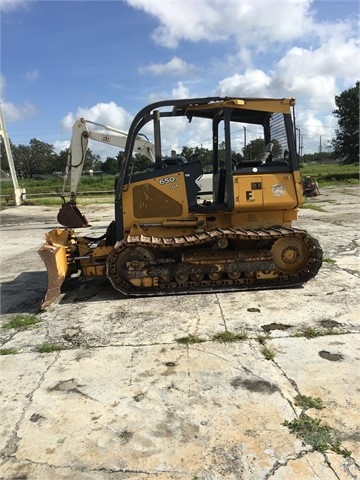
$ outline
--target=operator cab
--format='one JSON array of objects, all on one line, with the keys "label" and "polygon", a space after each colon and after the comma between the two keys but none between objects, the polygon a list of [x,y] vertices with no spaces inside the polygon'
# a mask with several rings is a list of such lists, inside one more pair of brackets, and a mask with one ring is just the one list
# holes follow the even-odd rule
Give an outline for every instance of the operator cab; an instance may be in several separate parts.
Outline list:
[{"label": "operator cab", "polygon": [[[207,97],[207,98],[163,101],[150,105],[139,112],[130,127],[118,184],[116,191],[117,219],[122,213],[122,190],[133,183],[147,180],[154,186],[162,182],[171,182],[173,177],[182,173],[185,179],[188,212],[195,211],[233,211],[238,201],[237,183],[244,182],[248,177],[250,185],[256,184],[258,189],[262,188],[261,177],[269,174],[290,173],[298,169],[294,131],[291,108],[294,104],[294,99],[260,99]],[[140,133],[149,136],[151,130],[155,148],[155,162],[151,171],[140,173],[133,173],[131,160],[134,153],[134,140]],[[181,154],[163,158],[162,149],[171,150],[174,140],[181,144],[182,135],[190,139],[189,148],[206,145],[205,151],[208,158],[189,162]],[[203,174],[203,167],[211,164],[212,186],[212,199],[201,204],[198,200],[199,186],[197,182]],[[242,140],[243,131],[251,135],[254,140],[246,144],[246,139]],[[176,202],[183,203],[175,194]],[[156,194],[153,201],[161,197]],[[162,178],[166,169],[166,179]],[[255,176],[260,180],[255,182]]]}]

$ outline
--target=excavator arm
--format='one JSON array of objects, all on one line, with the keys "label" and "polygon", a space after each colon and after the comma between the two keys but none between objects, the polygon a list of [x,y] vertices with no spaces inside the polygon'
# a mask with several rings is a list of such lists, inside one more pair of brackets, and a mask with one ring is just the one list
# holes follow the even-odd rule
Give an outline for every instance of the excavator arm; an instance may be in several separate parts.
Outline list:
[{"label": "excavator arm", "polygon": [[[71,144],[70,144],[61,197],[64,202],[58,214],[57,218],[60,224],[66,227],[75,228],[84,227],[89,225],[87,219],[80,211],[76,205],[76,199],[78,186],[83,170],[89,140],[95,141],[124,149],[127,140],[128,134],[123,131],[110,126],[105,125],[80,118],[73,124],[72,133]],[[135,140],[134,151],[147,157],[153,162],[155,161],[155,145],[143,136],[138,135]],[[70,199],[66,201],[65,189],[70,175],[70,186],[71,188]],[[93,125],[102,129],[102,131],[90,130],[88,125]]]}]

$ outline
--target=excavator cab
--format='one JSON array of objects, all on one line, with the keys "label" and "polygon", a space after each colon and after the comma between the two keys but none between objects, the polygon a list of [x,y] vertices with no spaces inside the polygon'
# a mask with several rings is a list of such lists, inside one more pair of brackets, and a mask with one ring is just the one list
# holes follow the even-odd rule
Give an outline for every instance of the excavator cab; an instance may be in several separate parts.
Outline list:
[{"label": "excavator cab", "polygon": [[[148,295],[249,290],[300,286],[314,277],[322,265],[322,250],[317,240],[306,232],[292,225],[303,202],[302,187],[296,151],[293,116],[294,98],[276,99],[207,97],[203,98],[160,101],[143,108],[133,119],[126,137],[125,149],[115,189],[115,218],[103,236],[98,239],[77,236],[71,228],[49,232],[46,243],[39,252],[55,282],[49,282],[48,294],[43,306],[48,306],[60,290],[61,283],[77,270],[83,276],[107,276],[115,289],[126,295]],[[207,144],[208,155],[206,169],[211,162],[211,172],[203,172],[204,165],[197,159],[184,160],[178,156],[164,158],[163,152],[174,150],[173,142],[181,135],[190,138],[191,145]],[[153,164],[147,171],[135,172],[133,159],[139,145],[149,147]],[[245,128],[262,146],[261,151],[254,152],[239,141],[240,134]],[[205,180],[210,182],[209,194],[205,199],[199,197]]]}]

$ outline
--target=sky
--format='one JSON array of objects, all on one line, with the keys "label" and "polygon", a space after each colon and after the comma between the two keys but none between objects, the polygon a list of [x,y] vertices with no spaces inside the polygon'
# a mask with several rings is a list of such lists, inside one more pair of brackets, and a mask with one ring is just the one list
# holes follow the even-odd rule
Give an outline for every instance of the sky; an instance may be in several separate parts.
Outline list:
[{"label": "sky", "polygon": [[[72,124],[81,117],[127,131],[133,116],[146,105],[157,100],[208,96],[267,97],[277,98],[296,97],[296,118],[304,154],[328,150],[337,124],[332,112],[335,108],[335,96],[354,86],[360,75],[360,58],[359,1],[267,0],[60,0],[0,0],[1,44],[0,102],[9,138],[16,145],[27,145],[34,138],[53,145],[56,153],[69,146]],[[104,160],[111,154],[93,141],[89,147]],[[177,133],[172,148],[180,152],[187,139]]]}]

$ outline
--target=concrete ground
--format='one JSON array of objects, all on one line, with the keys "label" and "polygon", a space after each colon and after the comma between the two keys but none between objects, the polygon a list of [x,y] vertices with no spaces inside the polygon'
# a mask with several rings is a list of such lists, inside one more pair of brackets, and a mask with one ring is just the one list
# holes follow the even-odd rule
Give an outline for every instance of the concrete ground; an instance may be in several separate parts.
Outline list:
[{"label": "concrete ground", "polygon": [[[360,261],[359,192],[356,186],[321,188],[322,196],[308,200],[296,224],[318,238],[324,250],[325,261],[317,277],[299,289],[128,299],[117,294],[106,280],[72,279],[64,288],[63,295],[46,311],[39,314],[38,307],[46,291],[47,277],[44,266],[36,252],[43,242],[44,233],[56,226],[56,208],[27,206],[11,208],[1,212],[1,326],[20,314],[34,314],[40,322],[26,329],[0,329],[0,455],[0,479],[150,480],[266,480],[341,480],[360,479],[360,358],[359,335]],[[91,234],[102,233],[113,216],[112,206],[94,206],[83,210],[92,224]],[[239,339],[233,343],[217,341],[214,335],[225,332],[239,334]],[[304,427],[306,438],[295,435],[285,423],[294,421],[299,428]],[[191,335],[203,339],[201,343],[183,344],[176,340]],[[37,352],[43,344],[64,348],[44,353]],[[299,395],[308,402],[299,404]]]}]

